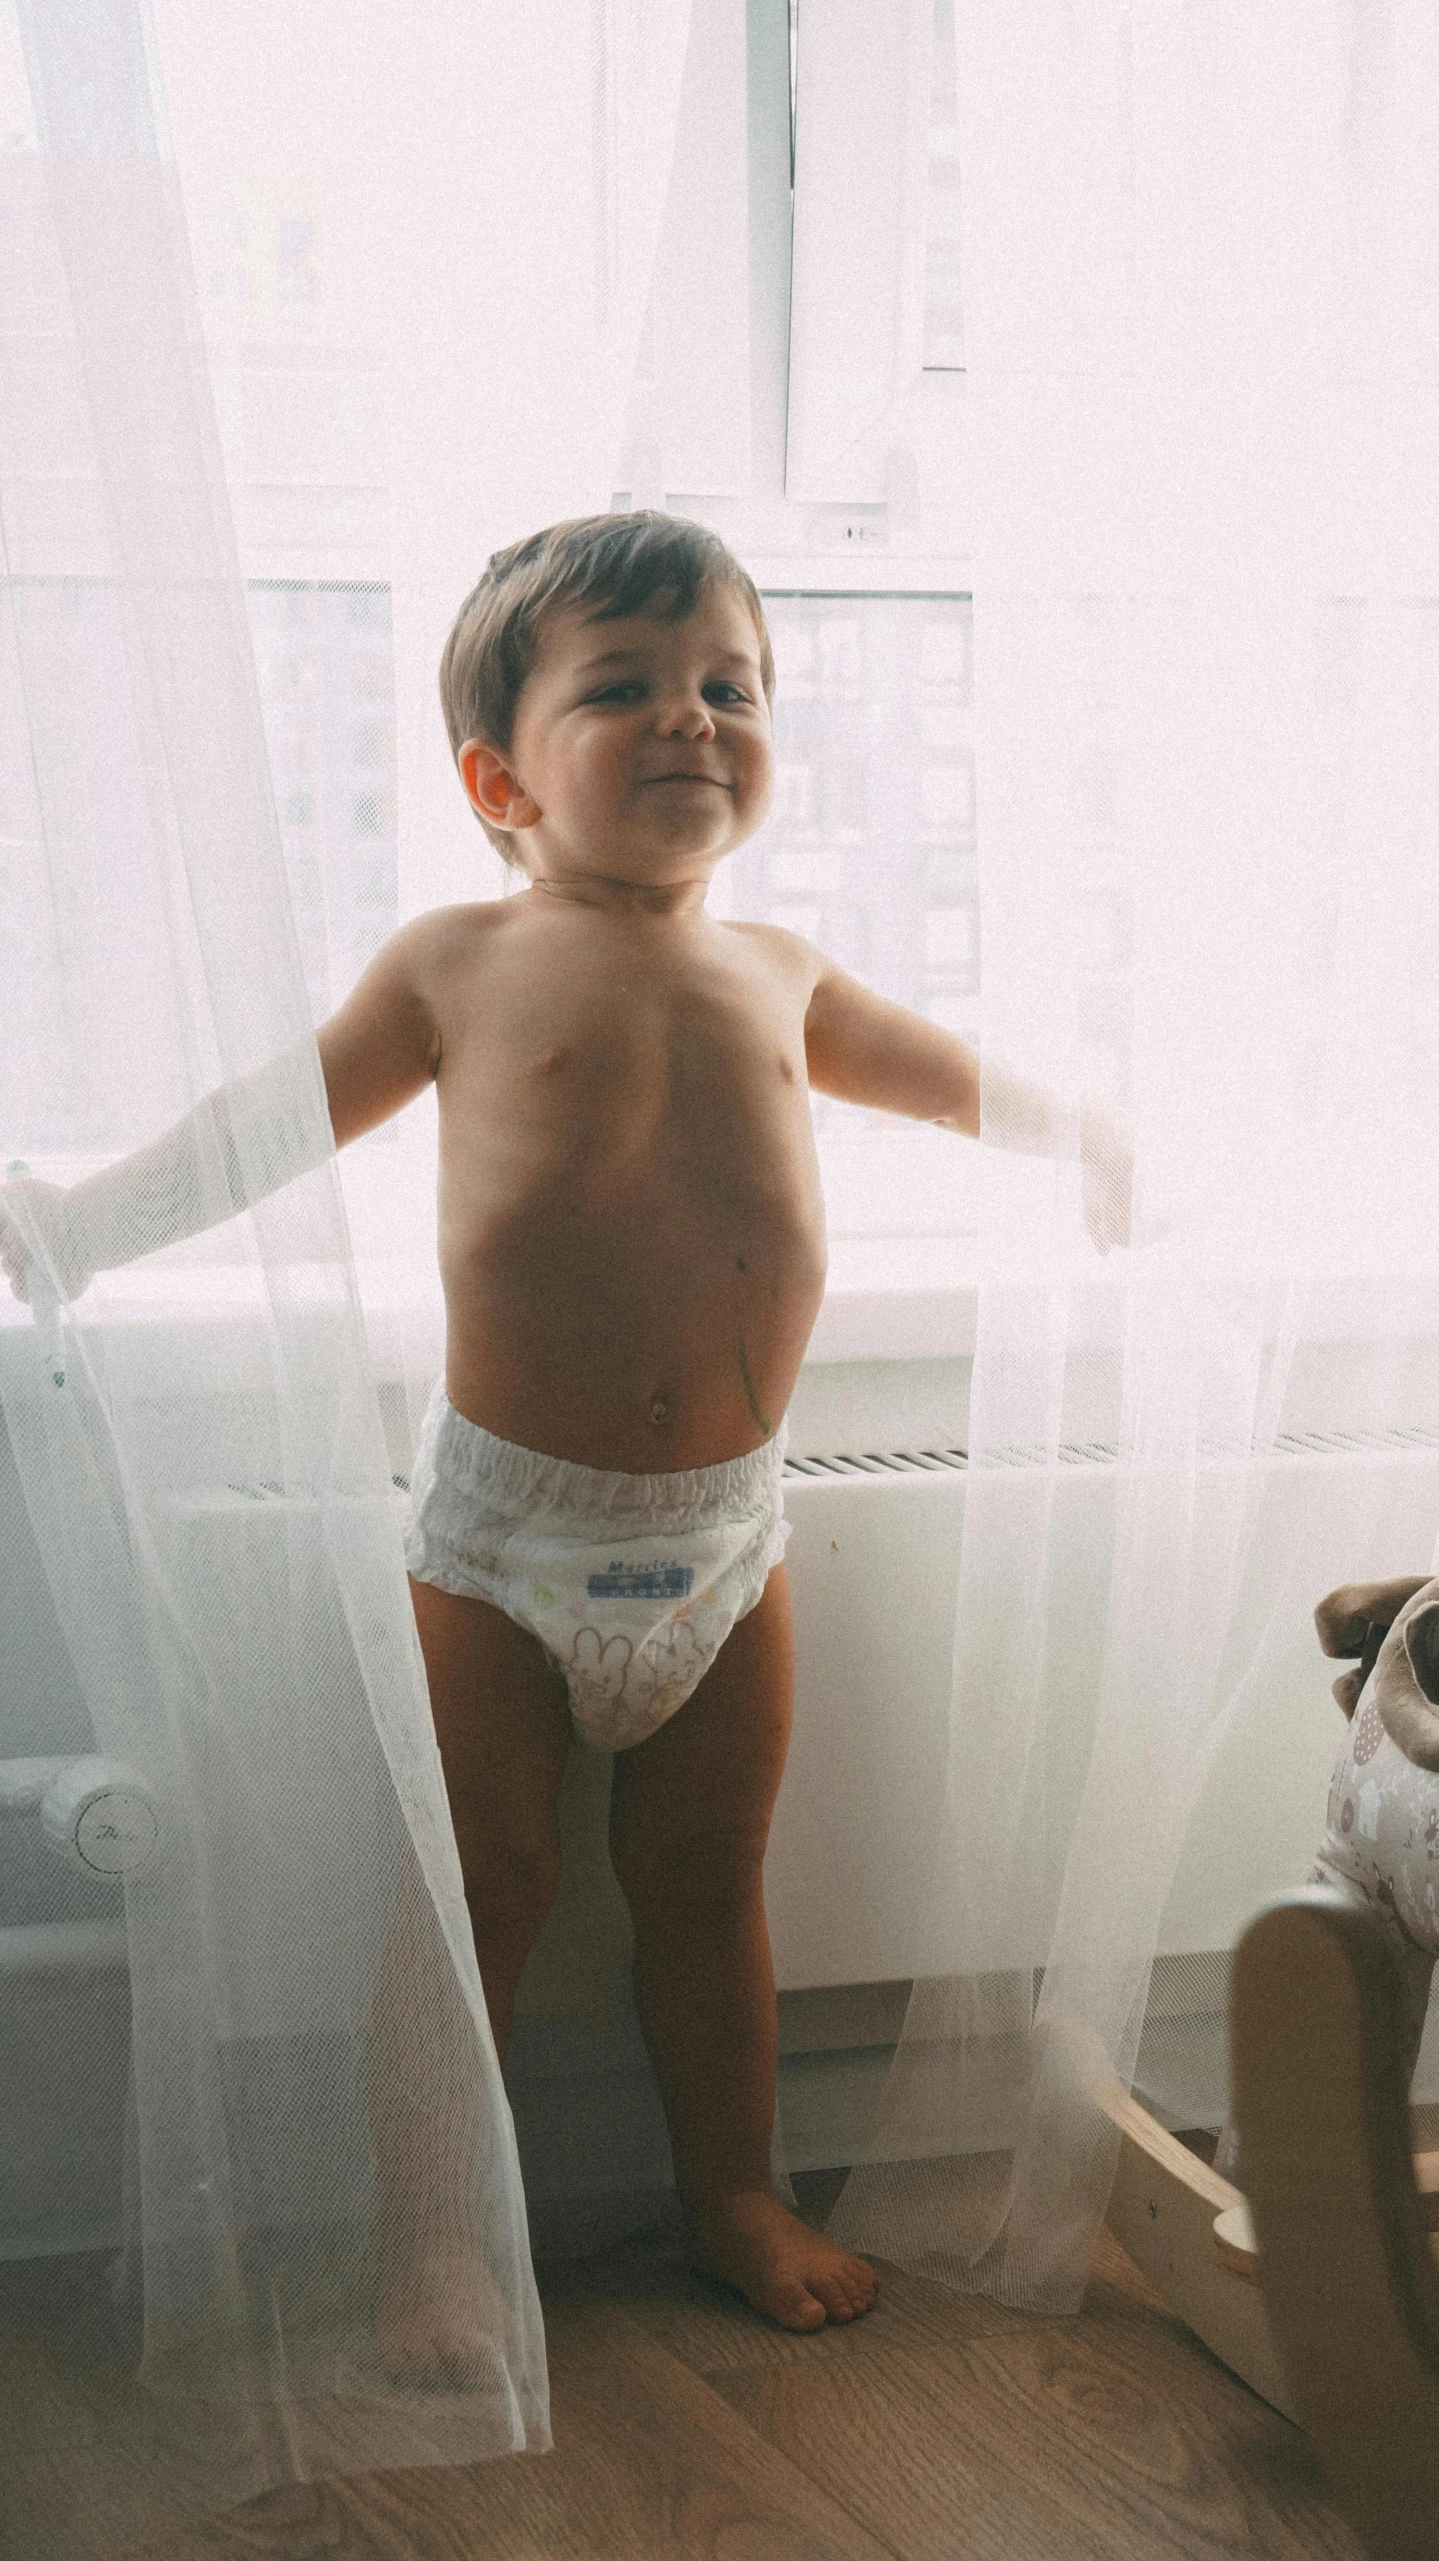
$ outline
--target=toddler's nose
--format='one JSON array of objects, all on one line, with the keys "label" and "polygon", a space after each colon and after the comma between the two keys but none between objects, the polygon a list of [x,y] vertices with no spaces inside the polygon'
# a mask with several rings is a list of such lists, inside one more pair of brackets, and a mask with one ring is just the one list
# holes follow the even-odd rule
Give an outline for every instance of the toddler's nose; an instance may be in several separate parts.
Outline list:
[{"label": "toddler's nose", "polygon": [[715,735],[715,726],[709,707],[701,695],[681,697],[662,709],[661,726],[664,734],[672,737],[703,738]]}]

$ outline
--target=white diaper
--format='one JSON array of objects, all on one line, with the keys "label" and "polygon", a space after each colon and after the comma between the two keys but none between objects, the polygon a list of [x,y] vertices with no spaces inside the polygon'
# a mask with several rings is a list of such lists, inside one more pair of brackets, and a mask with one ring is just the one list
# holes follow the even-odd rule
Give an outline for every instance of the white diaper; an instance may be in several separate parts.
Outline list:
[{"label": "white diaper", "polygon": [[413,1470],[404,1554],[412,1577],[451,1592],[486,1600],[536,1636],[566,1680],[575,1732],[595,1748],[621,1749],[640,1743],[688,1699],[733,1626],[755,1606],[786,1543],[781,1484],[786,1428],[750,1455],[697,1470],[642,1475],[593,1469],[524,1449],[473,1424],[452,1407],[440,1382],[424,1417]]}]

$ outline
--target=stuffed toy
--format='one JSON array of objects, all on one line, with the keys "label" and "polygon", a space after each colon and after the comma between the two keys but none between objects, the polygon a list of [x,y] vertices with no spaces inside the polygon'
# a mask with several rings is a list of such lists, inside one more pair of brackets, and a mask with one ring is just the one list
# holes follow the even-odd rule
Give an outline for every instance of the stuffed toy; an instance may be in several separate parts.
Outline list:
[{"label": "stuffed toy", "polygon": [[[1424,2029],[1434,1964],[1439,1954],[1439,1579],[1413,1576],[1384,1582],[1340,1586],[1319,1602],[1314,1620],[1325,1655],[1356,1663],[1335,1682],[1333,1692],[1350,1725],[1331,1780],[1326,1832],[1306,1884],[1326,1888],[1377,1915],[1401,1963],[1405,1988],[1404,2076],[1411,2081]],[[1244,2185],[1232,2117],[1222,2131],[1213,2167],[1236,2186]]]}]

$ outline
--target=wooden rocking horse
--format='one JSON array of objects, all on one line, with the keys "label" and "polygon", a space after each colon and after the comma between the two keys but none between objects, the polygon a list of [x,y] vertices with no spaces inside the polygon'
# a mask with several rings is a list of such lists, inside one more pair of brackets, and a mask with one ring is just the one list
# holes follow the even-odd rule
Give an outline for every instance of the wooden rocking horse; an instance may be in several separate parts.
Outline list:
[{"label": "wooden rocking horse", "polygon": [[1359,1663],[1334,1686],[1351,1728],[1330,1789],[1329,1828],[1311,1885],[1265,1909],[1239,1939],[1231,1975],[1232,2119],[1218,2157],[1242,2147],[1243,2190],[1192,2153],[1116,2084],[1109,2104],[1122,2136],[1108,2227],[1170,2305],[1223,2362],[1310,2435],[1364,2548],[1391,2561],[1432,2561],[1439,2552],[1439,2281],[1428,2235],[1439,2229],[1439,2153],[1411,2154],[1408,2103],[1439,1930],[1439,1580],[1413,1578],[1332,1592],[1315,1613],[1323,1650]]}]

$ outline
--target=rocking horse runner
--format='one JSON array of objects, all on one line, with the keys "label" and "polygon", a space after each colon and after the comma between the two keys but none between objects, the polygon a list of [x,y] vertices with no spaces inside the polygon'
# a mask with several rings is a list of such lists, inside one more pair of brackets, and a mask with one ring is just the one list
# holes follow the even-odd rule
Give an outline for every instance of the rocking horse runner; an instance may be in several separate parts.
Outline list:
[{"label": "rocking horse runner", "polygon": [[[1314,1617],[1324,1653],[1356,1664],[1333,1687],[1350,1726],[1331,1781],[1326,1832],[1308,1880],[1376,1917],[1400,1962],[1405,1990],[1403,2066],[1407,2085],[1417,2062],[1439,1942],[1439,1578],[1414,1576],[1336,1588],[1320,1602]],[[1117,2240],[1207,2345],[1276,2407],[1294,2416],[1289,2389],[1270,2339],[1255,2275],[1254,2242],[1244,2198],[1238,2131],[1230,2115],[1210,2169],[1115,2084],[1108,2103],[1122,2133],[1120,2157],[1107,2220]],[[1420,2201],[1431,2228],[1439,2228],[1438,2154],[1418,2156],[1414,2166]]]}]

